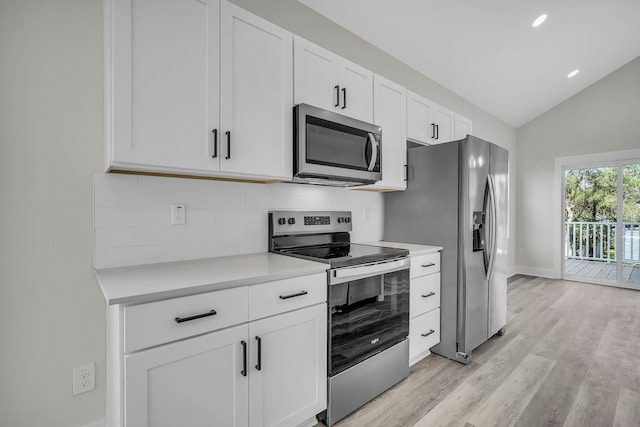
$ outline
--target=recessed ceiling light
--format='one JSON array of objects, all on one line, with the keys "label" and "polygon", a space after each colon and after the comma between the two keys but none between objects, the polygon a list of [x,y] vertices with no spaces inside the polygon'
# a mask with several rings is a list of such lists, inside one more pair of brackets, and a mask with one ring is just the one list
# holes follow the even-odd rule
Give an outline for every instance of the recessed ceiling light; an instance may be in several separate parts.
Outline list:
[{"label": "recessed ceiling light", "polygon": [[546,14],[543,14],[536,18],[532,24],[532,27],[537,27],[543,23],[546,20],[547,16]]},{"label": "recessed ceiling light", "polygon": [[567,78],[571,78],[578,74],[579,72],[579,70],[577,69],[573,71],[567,75]]}]

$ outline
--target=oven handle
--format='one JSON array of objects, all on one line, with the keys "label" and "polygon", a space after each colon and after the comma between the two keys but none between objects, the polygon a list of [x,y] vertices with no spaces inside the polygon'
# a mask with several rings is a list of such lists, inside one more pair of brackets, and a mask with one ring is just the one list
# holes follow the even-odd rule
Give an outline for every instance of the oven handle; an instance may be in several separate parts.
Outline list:
[{"label": "oven handle", "polygon": [[340,280],[342,279],[346,279],[358,276],[363,277],[378,275],[390,272],[401,270],[410,266],[410,258],[406,258],[358,266],[341,268],[330,270],[331,274],[330,279],[335,279],[341,283],[347,280]]}]

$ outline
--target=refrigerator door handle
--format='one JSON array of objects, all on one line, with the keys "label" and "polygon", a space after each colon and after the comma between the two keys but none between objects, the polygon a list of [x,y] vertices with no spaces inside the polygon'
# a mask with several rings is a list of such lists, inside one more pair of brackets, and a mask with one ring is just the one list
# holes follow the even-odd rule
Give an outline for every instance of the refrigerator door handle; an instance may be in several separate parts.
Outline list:
[{"label": "refrigerator door handle", "polygon": [[487,270],[487,278],[492,277],[497,247],[497,226],[496,228],[497,221],[496,214],[497,216],[495,184],[493,176],[489,173],[488,177],[489,193],[489,201],[490,199],[489,207],[491,211],[489,221],[489,254],[490,252],[489,264]]}]

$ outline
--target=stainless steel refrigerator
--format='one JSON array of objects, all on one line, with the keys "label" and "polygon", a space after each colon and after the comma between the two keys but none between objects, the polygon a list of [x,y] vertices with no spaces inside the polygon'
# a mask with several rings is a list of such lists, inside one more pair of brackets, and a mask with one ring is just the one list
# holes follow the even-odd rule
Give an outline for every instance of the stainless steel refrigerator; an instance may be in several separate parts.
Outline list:
[{"label": "stainless steel refrigerator", "polygon": [[441,265],[441,342],[430,351],[466,364],[470,362],[473,350],[494,335],[504,333],[506,322],[508,218],[508,151],[494,144],[469,135],[463,140],[429,146],[419,146],[408,149],[408,180],[406,192],[385,193],[384,240],[442,246]]}]

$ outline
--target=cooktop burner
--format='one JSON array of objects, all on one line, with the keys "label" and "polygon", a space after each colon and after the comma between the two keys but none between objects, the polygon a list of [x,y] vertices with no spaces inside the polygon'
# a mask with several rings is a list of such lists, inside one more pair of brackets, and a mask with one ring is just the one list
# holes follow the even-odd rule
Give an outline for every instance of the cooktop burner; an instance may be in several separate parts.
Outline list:
[{"label": "cooktop burner", "polygon": [[350,243],[351,219],[351,212],[341,211],[316,211],[310,212],[288,211],[275,211],[269,213],[269,248],[271,252],[327,263],[333,268],[365,264],[408,256],[408,251],[403,249],[356,244]]}]

